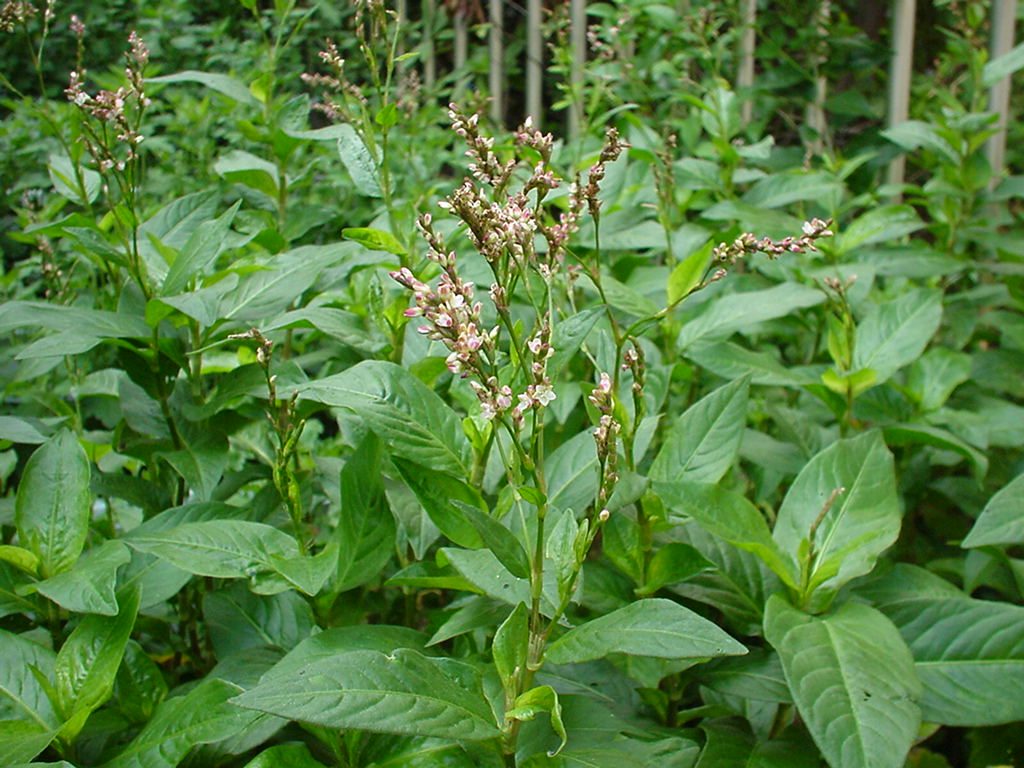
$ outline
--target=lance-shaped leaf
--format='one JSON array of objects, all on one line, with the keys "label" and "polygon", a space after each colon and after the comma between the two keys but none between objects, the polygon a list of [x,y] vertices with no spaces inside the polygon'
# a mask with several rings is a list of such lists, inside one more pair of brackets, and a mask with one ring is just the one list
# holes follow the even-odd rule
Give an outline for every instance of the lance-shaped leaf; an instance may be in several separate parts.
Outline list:
[{"label": "lance-shaped leaf", "polygon": [[525,672],[528,659],[529,629],[529,611],[524,603],[519,603],[497,629],[492,647],[492,655],[496,670],[508,696],[515,696],[516,682]]},{"label": "lance-shaped leaf", "polygon": [[52,678],[55,656],[52,651],[15,634],[0,630],[0,721],[4,725],[0,729],[0,759],[4,765],[31,760],[48,745],[61,725],[49,697],[36,674],[47,680]]},{"label": "lance-shaped leaf", "polygon": [[866,316],[857,328],[853,370],[872,369],[875,373],[875,384],[881,384],[901,368],[917,359],[938,328],[942,315],[942,292],[925,289],[920,289],[909,292],[890,302],[880,305]]},{"label": "lance-shaped leaf", "polygon": [[78,613],[89,613],[111,616],[118,615],[118,606],[115,593],[118,569],[131,560],[131,552],[120,540],[110,540],[88,551],[75,565],[72,569],[34,585],[36,590],[67,610]]},{"label": "lance-shaped leaf", "polygon": [[118,615],[113,619],[94,614],[86,616],[73,631],[59,651],[54,668],[55,692],[64,722],[60,734],[62,739],[72,741],[80,731],[89,715],[109,698],[114,686],[115,678],[135,621],[140,601],[140,593],[136,588],[120,594]]},{"label": "lance-shaped leaf", "polygon": [[384,442],[391,453],[430,469],[460,476],[468,476],[468,469],[472,463],[471,450],[461,426],[461,420],[441,398],[412,374],[397,365],[378,361],[365,361],[338,374],[301,386],[299,392],[301,398],[348,410],[361,418]]},{"label": "lance-shaped leaf", "polygon": [[335,728],[371,730],[380,732],[472,740],[492,739],[499,733],[488,705],[481,692],[463,687],[450,677],[436,661],[410,649],[400,649],[388,654],[372,650],[358,650],[337,654],[311,662],[289,679],[260,684],[232,700],[236,705],[296,720]]},{"label": "lance-shaped leaf", "polygon": [[745,376],[719,388],[690,407],[677,421],[667,436],[665,443],[652,464],[649,476],[652,481],[682,481],[716,483],[734,462],[744,430],[750,379]]},{"label": "lance-shaped leaf", "polygon": [[556,749],[547,753],[549,757],[554,757],[564,748],[567,742],[567,733],[562,717],[562,710],[557,692],[551,686],[545,685],[537,687],[525,692],[515,699],[513,707],[505,712],[505,717],[507,721],[515,720],[524,721],[532,720],[539,714],[545,713],[549,714],[552,729],[560,739],[560,744]]},{"label": "lance-shaped leaf", "polygon": [[857,603],[847,603],[835,613],[822,618],[806,615],[777,595],[770,597],[765,610],[765,636],[779,654],[788,685],[798,709],[818,747],[832,768],[901,768],[918,731],[922,715],[916,703],[921,691],[910,652],[896,628],[876,609]]},{"label": "lance-shaped leaf", "polygon": [[88,532],[91,502],[89,461],[73,433],[63,429],[35,451],[28,461],[18,489],[15,511],[15,521],[21,545],[31,551],[39,558],[41,576],[48,578],[71,568],[83,550]]},{"label": "lance-shaped leaf", "polygon": [[362,139],[351,125],[345,123],[335,126],[338,133],[337,145],[340,158],[348,171],[359,194],[369,197],[378,198],[382,197],[378,170],[375,162]]},{"label": "lance-shaped leaf", "polygon": [[241,691],[240,687],[220,679],[209,677],[203,680],[185,695],[165,700],[159,706],[153,717],[130,743],[113,759],[104,764],[102,768],[175,768],[196,745],[214,743],[228,738],[250,726],[262,716],[258,713],[247,711],[229,703],[229,699]]},{"label": "lance-shaped leaf", "polygon": [[160,293],[165,296],[172,296],[185,289],[190,281],[202,276],[203,272],[215,261],[225,245],[235,215],[240,207],[240,201],[215,220],[203,222],[195,229],[169,268]]},{"label": "lance-shaped leaf", "polygon": [[572,629],[549,646],[545,653],[545,660],[557,664],[582,662],[601,658],[616,652],[642,656],[676,659],[692,659],[745,654],[747,649],[713,623],[675,602],[664,599],[643,599]]},{"label": "lance-shaped leaf", "polygon": [[814,529],[812,560],[807,571],[807,594],[824,585],[827,589],[824,599],[851,579],[869,572],[880,554],[895,542],[900,528],[900,513],[896,492],[892,455],[885,446],[878,432],[869,432],[855,438],[834,443],[814,457],[799,474],[788,492],[779,511],[773,535],[780,548],[790,558],[796,572],[800,572],[812,529]]},{"label": "lance-shaped leaf", "polygon": [[961,545],[966,548],[994,545],[1003,545],[1024,543],[1024,474],[1021,474],[994,495],[985,506],[968,535]]}]

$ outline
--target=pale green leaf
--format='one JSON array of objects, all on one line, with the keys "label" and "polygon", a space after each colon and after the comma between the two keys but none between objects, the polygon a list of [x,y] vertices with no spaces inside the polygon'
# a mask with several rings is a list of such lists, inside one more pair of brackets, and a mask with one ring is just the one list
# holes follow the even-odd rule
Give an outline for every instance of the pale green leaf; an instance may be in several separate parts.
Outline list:
[{"label": "pale green leaf", "polygon": [[961,545],[966,548],[994,545],[1008,545],[1024,543],[1024,474],[1021,474],[992,496],[982,511],[968,535]]}]

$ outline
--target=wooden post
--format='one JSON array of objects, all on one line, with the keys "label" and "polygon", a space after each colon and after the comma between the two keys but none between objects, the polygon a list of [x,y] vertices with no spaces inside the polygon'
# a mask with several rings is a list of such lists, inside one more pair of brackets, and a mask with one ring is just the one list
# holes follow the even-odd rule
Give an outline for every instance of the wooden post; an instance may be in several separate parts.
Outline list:
[{"label": "wooden post", "polygon": [[465,73],[468,57],[468,21],[465,8],[461,5],[453,11],[454,37],[454,67],[459,74],[455,89],[456,98],[461,97],[466,88],[468,79]]},{"label": "wooden post", "polygon": [[571,99],[569,115],[569,134],[571,141],[579,140],[584,120],[584,97],[583,92],[585,63],[587,55],[586,42],[587,21],[586,0],[570,0],[570,40],[571,54],[570,77]]},{"label": "wooden post", "polygon": [[424,84],[428,93],[433,91],[436,81],[436,55],[434,41],[434,32],[436,25],[436,0],[423,0],[422,37]]},{"label": "wooden post", "polygon": [[[986,153],[992,172],[989,188],[994,188],[1001,180],[1004,169],[1007,132],[1007,119],[1009,107],[1011,77],[1007,76],[992,85],[989,92],[988,110],[998,115],[997,132],[987,140]],[[990,61],[1010,52],[1014,44],[1017,0],[994,0],[992,8],[992,31],[990,45]]]},{"label": "wooden post", "polygon": [[534,125],[539,128],[542,116],[543,50],[541,7],[541,0],[527,0],[527,41],[526,64],[526,113],[532,118]]},{"label": "wooden post", "polygon": [[[893,14],[893,46],[890,72],[887,126],[892,127],[907,120],[909,113],[909,100],[913,60],[914,26],[916,0],[895,0]],[[905,169],[905,156],[900,153],[889,165],[887,180],[889,184],[903,184]]]},{"label": "wooden post", "polygon": [[751,122],[753,114],[753,101],[749,92],[754,83],[754,69],[756,38],[756,22],[757,0],[741,0],[741,26],[740,59],[736,82],[737,90],[745,91],[741,107],[741,119],[744,126]]},{"label": "wooden post", "polygon": [[490,117],[496,125],[504,125],[504,85],[503,0],[489,0],[489,9],[490,30],[489,41],[490,62],[489,75],[489,88],[491,100]]},{"label": "wooden post", "polygon": [[806,118],[807,127],[815,131],[816,135],[811,141],[808,149],[812,154],[819,155],[824,151],[827,128],[827,121],[824,106],[827,94],[827,79],[821,74],[820,69],[827,59],[826,47],[828,39],[828,28],[831,17],[831,0],[821,0],[817,16],[817,25],[816,32],[820,49],[817,53],[813,65],[815,76],[814,99],[807,107]]}]

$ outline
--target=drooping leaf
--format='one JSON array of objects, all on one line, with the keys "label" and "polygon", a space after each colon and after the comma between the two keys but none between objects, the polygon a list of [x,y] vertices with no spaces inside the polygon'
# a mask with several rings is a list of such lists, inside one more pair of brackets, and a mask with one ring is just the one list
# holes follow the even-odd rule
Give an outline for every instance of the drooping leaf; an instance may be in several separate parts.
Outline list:
[{"label": "drooping leaf", "polygon": [[260,684],[232,700],[238,706],[270,713],[278,716],[335,728],[353,728],[388,733],[434,736],[472,741],[493,738],[499,733],[483,694],[464,687],[451,678],[437,662],[410,649],[398,649],[390,653],[368,650],[355,650],[310,662],[292,679]]},{"label": "drooping leaf", "polygon": [[296,591],[288,591],[275,595],[256,595],[238,583],[227,588],[206,594],[203,599],[203,617],[214,649],[220,659],[245,649],[266,646],[277,647],[289,651],[311,634],[316,623],[310,606]]},{"label": "drooping leaf", "polygon": [[15,511],[15,523],[21,544],[39,558],[41,576],[48,578],[70,569],[81,554],[87,538],[91,507],[90,478],[90,463],[74,434],[67,430],[62,430],[36,450],[28,461],[18,488]]},{"label": "drooping leaf", "polygon": [[118,569],[131,559],[130,550],[119,540],[110,540],[90,550],[69,570],[38,583],[36,590],[67,610],[78,613],[92,613],[107,616],[118,615],[118,606],[115,593]]},{"label": "drooping leaf", "polygon": [[690,407],[674,424],[650,469],[649,476],[652,481],[681,481],[715,483],[726,473],[735,460],[745,426],[750,377],[743,377],[717,389]]},{"label": "drooping leaf", "polygon": [[921,721],[921,713],[916,703],[921,691],[910,653],[895,627],[877,610],[858,603],[847,603],[835,613],[822,618],[804,614],[777,595],[770,598],[765,611],[765,635],[780,656],[787,681],[797,707],[814,740],[832,768],[902,768]]},{"label": "drooping leaf", "polygon": [[[773,538],[790,560],[796,573],[807,567],[802,561],[812,527],[817,521],[813,543],[813,559],[806,574],[806,593],[822,587],[826,588],[822,598],[826,604],[830,594],[851,579],[869,572],[880,554],[896,540],[900,528],[901,518],[897,499],[892,457],[878,432],[869,432],[857,437],[836,442],[818,454],[804,467],[789,490],[778,513]],[[834,502],[822,517],[822,512],[831,497]]]},{"label": "drooping leaf", "polygon": [[210,89],[228,97],[241,104],[254,105],[258,103],[244,83],[228,75],[217,73],[192,70],[186,70],[176,73],[155,77],[147,78],[147,82],[160,83],[172,83],[191,82],[198,83]]},{"label": "drooping leaf", "polygon": [[1024,543],[1024,474],[1021,474],[992,496],[961,546],[968,548],[990,545],[1005,545]]},{"label": "drooping leaf", "polygon": [[572,629],[549,645],[545,653],[545,659],[554,664],[575,663],[601,658],[615,652],[643,656],[676,659],[689,659],[744,654],[747,650],[716,625],[677,603],[663,599],[643,599]]},{"label": "drooping leaf", "polygon": [[382,194],[377,166],[365,144],[354,128],[350,124],[344,123],[334,127],[338,134],[337,145],[340,158],[349,174],[358,193],[367,197],[380,198]]},{"label": "drooping leaf", "polygon": [[377,361],[366,361],[342,372],[299,387],[299,397],[350,411],[361,418],[384,442],[391,453],[427,468],[463,477],[468,476],[472,461],[471,449],[462,429],[461,420],[439,396],[406,370],[394,364]]}]

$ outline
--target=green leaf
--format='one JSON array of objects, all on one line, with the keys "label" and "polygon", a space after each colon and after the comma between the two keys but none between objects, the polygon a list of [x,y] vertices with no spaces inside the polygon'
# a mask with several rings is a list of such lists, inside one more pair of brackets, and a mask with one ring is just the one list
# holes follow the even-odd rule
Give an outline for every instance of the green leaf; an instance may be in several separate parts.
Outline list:
[{"label": "green leaf", "polygon": [[922,424],[891,424],[882,429],[887,444],[891,446],[902,446],[914,444],[926,445],[961,454],[970,464],[974,475],[980,484],[986,474],[989,466],[987,456],[973,446],[948,431]]},{"label": "green leaf", "polygon": [[237,706],[254,709],[287,718],[334,728],[370,730],[379,732],[439,737],[472,741],[494,738],[499,733],[487,703],[479,691],[465,688],[450,677],[436,661],[410,649],[398,649],[389,654],[371,650],[358,650],[341,653],[309,663],[293,678],[260,684],[232,700]]},{"label": "green leaf", "polygon": [[358,193],[364,196],[374,198],[381,198],[382,194],[377,166],[365,144],[354,128],[346,123],[336,127],[338,133],[337,144],[339,155],[351,178]]},{"label": "green leaf", "polygon": [[222,251],[228,238],[232,222],[241,205],[241,201],[237,201],[229,210],[214,220],[204,222],[195,229],[171,265],[165,278],[160,293],[164,296],[172,296],[184,290],[190,282],[201,276],[204,271],[215,261]]},{"label": "green leaf", "polygon": [[673,659],[694,659],[746,654],[746,649],[716,625],[673,601],[662,599],[643,599],[574,628],[548,646],[544,658],[553,664],[576,663],[602,658],[611,653],[619,653]]},{"label": "green leaf", "polygon": [[658,549],[650,561],[646,570],[647,579],[644,585],[637,589],[637,595],[648,596],[663,588],[686,580],[696,574],[714,567],[712,563],[692,546],[678,542],[670,542]]},{"label": "green leaf", "polygon": [[939,155],[948,162],[959,164],[960,160],[956,151],[933,125],[919,120],[908,120],[880,132],[882,136],[908,152],[922,147]]},{"label": "green leaf", "polygon": [[381,251],[401,256],[405,254],[406,250],[396,238],[389,231],[371,228],[344,228],[341,233],[343,238],[356,242],[370,250]]},{"label": "green leaf", "polygon": [[40,562],[38,557],[32,552],[24,548],[12,545],[0,545],[0,561],[9,563],[23,572],[34,576],[38,576]]},{"label": "green leaf", "polygon": [[671,305],[686,297],[700,282],[708,266],[713,248],[712,243],[708,243],[691,253],[674,267],[669,277],[667,285],[667,303]]},{"label": "green leaf", "polygon": [[34,553],[40,559],[42,578],[47,578],[68,570],[75,564],[84,547],[88,533],[92,499],[90,491],[90,463],[74,434],[67,430],[62,430],[37,449],[27,462],[18,490],[15,508],[15,520],[20,544]]},{"label": "green leaf", "polygon": [[338,524],[330,540],[336,543],[338,550],[337,571],[331,580],[331,589],[337,592],[348,590],[377,578],[391,558],[395,549],[396,527],[394,518],[386,503],[381,473],[381,442],[370,432],[345,464],[340,475],[341,501]]},{"label": "green leaf", "polygon": [[103,339],[108,338],[150,338],[152,331],[141,316],[127,313],[113,312],[39,302],[15,300],[0,304],[0,333],[7,334],[16,329],[28,328],[71,333]]},{"label": "green leaf", "polygon": [[175,768],[196,745],[215,743],[228,738],[251,725],[261,716],[256,713],[248,712],[228,702],[229,698],[241,692],[241,688],[231,683],[207,676],[185,695],[165,700],[159,706],[153,717],[132,741],[111,760],[104,764],[102,768]]},{"label": "green leaf", "polygon": [[790,559],[796,572],[802,572],[802,559],[811,529],[821,514],[827,500],[841,488],[831,507],[818,522],[813,544],[814,560],[806,574],[807,595],[817,588],[825,587],[825,603],[833,592],[850,580],[869,572],[880,554],[894,543],[899,533],[901,518],[896,489],[892,455],[876,430],[851,439],[836,442],[812,458],[793,482],[779,510],[773,536],[780,548]]},{"label": "green leaf", "polygon": [[1024,607],[970,598],[931,574],[924,574],[940,582],[939,589],[922,588],[906,579],[902,566],[882,582],[884,591],[876,596],[879,607],[897,627],[910,649],[923,687],[921,710],[925,721],[954,726],[988,726],[1024,720],[1024,699],[1018,694],[1024,684]]},{"label": "green leaf", "polygon": [[[482,512],[486,512],[486,504],[478,491],[460,480],[449,475],[425,473],[420,465],[394,458],[393,463],[402,479],[423,507],[430,519],[445,536],[454,543],[468,549],[478,549],[484,546],[483,538],[465,510],[473,506]],[[455,501],[463,502],[456,506]]]},{"label": "green leaf", "polygon": [[450,548],[442,548],[438,556],[439,564],[449,563],[477,589],[482,593],[513,606],[519,603],[529,603],[531,598],[530,585],[527,579],[514,576],[501,564],[493,553],[486,549],[465,550]]},{"label": "green leaf", "polygon": [[723,295],[699,305],[698,313],[684,323],[675,344],[681,352],[700,340],[723,340],[736,331],[746,331],[761,323],[791,314],[796,310],[819,304],[825,300],[825,296],[820,290],[795,283],[784,283],[768,289]]},{"label": "green leaf", "polygon": [[556,323],[552,332],[551,343],[554,353],[548,362],[548,374],[553,381],[558,375],[576,355],[585,340],[597,322],[604,314],[604,310],[598,306],[584,309],[560,322]]},{"label": "green leaf", "polygon": [[529,634],[529,611],[525,603],[518,603],[496,631],[492,647],[492,656],[497,672],[508,697],[515,697],[516,681],[526,674],[528,656]]},{"label": "green leaf", "polygon": [[203,597],[203,616],[210,639],[218,658],[223,659],[233,653],[263,646],[277,647],[289,652],[312,633],[316,624],[310,604],[296,592],[291,590],[275,595],[256,595],[237,582],[227,588],[208,593]]},{"label": "green leaf", "polygon": [[991,545],[1008,545],[1024,543],[1024,472],[995,494],[987,503],[961,546],[967,548]]},{"label": "green leaf", "polygon": [[919,357],[937,330],[942,318],[942,292],[928,289],[917,289],[904,294],[897,299],[875,307],[859,324],[856,331],[853,370],[872,369],[876,375],[875,384],[881,384],[897,371]]},{"label": "green leaf", "polygon": [[113,617],[119,613],[115,592],[118,569],[131,560],[130,550],[119,540],[110,540],[88,551],[70,570],[54,576],[35,585],[37,591],[67,610],[76,613],[90,613]]},{"label": "green leaf", "polygon": [[682,481],[715,483],[727,472],[735,460],[745,427],[750,378],[743,377],[717,389],[690,407],[676,422],[666,437],[665,443],[652,464],[649,474],[651,481]]},{"label": "green leaf", "polygon": [[845,254],[867,245],[895,240],[922,228],[924,224],[914,209],[908,205],[892,205],[871,209],[854,221],[837,235],[836,247],[839,252]]},{"label": "green leaf", "polygon": [[230,76],[224,74],[190,70],[157,77],[146,78],[146,82],[155,83],[168,83],[195,82],[228,97],[241,104],[256,105],[257,101],[242,82]]},{"label": "green leaf", "polygon": [[277,203],[279,196],[279,189],[282,182],[276,165],[245,151],[235,150],[220,158],[214,165],[214,171],[228,182],[242,185],[258,192]]},{"label": "green leaf", "polygon": [[55,190],[63,197],[72,202],[86,207],[96,199],[102,187],[102,177],[94,170],[79,166],[84,190],[80,189],[73,164],[65,155],[51,154],[49,158],[47,169]]},{"label": "green leaf", "polygon": [[0,723],[4,723],[2,731],[11,731],[0,738],[0,757],[11,762],[23,762],[33,758],[46,747],[56,734],[60,723],[47,692],[34,671],[45,680],[52,679],[55,657],[53,652],[27,639],[0,629]]},{"label": "green leaf", "polygon": [[982,84],[986,87],[990,87],[1006,77],[1024,68],[1024,43],[1016,46],[1008,52],[996,58],[985,64],[982,74]]},{"label": "green leaf", "polygon": [[766,521],[760,511],[742,495],[714,485],[683,482],[655,484],[655,489],[668,508],[698,521],[705,530],[731,544],[754,554],[789,586],[796,589],[799,573],[773,538]]},{"label": "green leaf", "polygon": [[750,376],[751,383],[769,386],[783,386],[798,387],[817,383],[821,370],[821,366],[790,366],[779,361],[774,354],[764,351],[753,351],[731,342],[697,342],[686,350],[686,357],[720,377],[730,380],[738,379],[744,376]]},{"label": "green leaf", "polygon": [[264,750],[245,765],[244,768],[323,768],[323,764],[314,758],[305,744],[299,743],[277,744]]},{"label": "green leaf", "polygon": [[815,171],[789,170],[767,176],[757,181],[743,196],[743,202],[749,205],[770,209],[783,207],[795,202],[809,201],[820,202],[832,199],[843,192],[842,184],[831,174]]},{"label": "green leaf", "polygon": [[578,434],[563,442],[545,458],[545,469],[548,485],[547,491],[549,504],[552,509],[561,510],[569,509],[582,510],[590,506],[595,500],[599,487],[598,465],[596,447],[591,429],[586,429]]},{"label": "green leaf", "polygon": [[505,716],[506,721],[516,720],[527,721],[534,719],[538,714],[549,713],[552,729],[560,739],[560,744],[556,749],[547,753],[548,757],[554,757],[561,752],[567,742],[567,734],[562,718],[562,710],[557,692],[550,686],[546,685],[533,688],[525,692],[516,698],[512,708],[506,711]]},{"label": "green leaf", "polygon": [[746,656],[721,659],[708,666],[701,678],[702,684],[726,695],[755,700],[791,704],[793,701],[778,654],[770,650],[756,649]]},{"label": "green leaf", "polygon": [[365,361],[342,372],[298,387],[300,397],[334,407],[344,408],[359,416],[383,441],[393,455],[407,459],[429,469],[465,477],[472,465],[471,449],[463,431],[460,418],[439,396],[406,370],[394,364],[377,361]]},{"label": "green leaf", "polygon": [[168,688],[160,669],[154,661],[137,642],[130,639],[125,648],[125,653],[117,674],[113,696],[119,710],[133,722],[144,723],[151,719],[156,708],[166,696]]},{"label": "green leaf", "polygon": [[16,443],[36,445],[44,443],[47,439],[46,435],[39,431],[36,425],[24,419],[15,416],[1,415],[0,420],[0,440],[5,440]]},{"label": "green leaf", "polygon": [[[125,540],[133,549],[153,554],[190,573],[218,578],[244,578],[249,580],[254,590],[268,595],[290,588],[292,574],[287,571],[290,561],[300,557],[298,544],[291,536],[269,525],[241,520],[210,520],[184,524],[165,532],[155,532],[131,537]],[[301,584],[307,594],[315,594],[318,589],[315,584]]]},{"label": "green leaf", "polygon": [[894,626],[879,611],[859,603],[847,603],[837,612],[823,618],[809,616],[791,606],[776,594],[766,603],[765,636],[779,654],[794,701],[813,738],[832,768],[901,768],[918,733],[922,715],[916,703],[921,691],[910,653]]},{"label": "green leaf", "polygon": [[956,388],[971,378],[972,359],[970,355],[943,347],[937,347],[929,350],[912,364],[907,373],[907,389],[920,406],[923,411],[933,411],[943,406]]},{"label": "green leaf", "polygon": [[194,440],[190,440],[180,451],[160,452],[159,456],[167,461],[184,480],[196,502],[210,501],[222,477],[229,458],[228,443],[224,436],[216,433],[211,434],[207,433]]},{"label": "green leaf", "polygon": [[105,702],[111,695],[117,673],[139,609],[140,593],[138,588],[120,592],[118,602],[120,609],[115,619],[93,614],[88,615],[79,623],[60,649],[54,667],[54,685],[58,704],[64,723],[60,732],[61,738],[69,742],[74,740],[90,714]]}]

